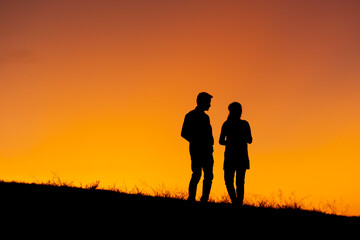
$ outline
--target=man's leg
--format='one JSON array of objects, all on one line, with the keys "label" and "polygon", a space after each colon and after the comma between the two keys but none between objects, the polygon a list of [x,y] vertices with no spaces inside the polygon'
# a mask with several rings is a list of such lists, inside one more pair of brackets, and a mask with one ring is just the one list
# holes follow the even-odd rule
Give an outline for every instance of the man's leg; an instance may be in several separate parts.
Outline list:
[{"label": "man's leg", "polygon": [[200,180],[201,176],[201,166],[198,166],[200,165],[193,161],[192,161],[191,165],[192,173],[193,171],[189,186],[189,195],[188,200],[191,201],[195,201],[196,194],[197,188],[197,186]]},{"label": "man's leg", "polygon": [[213,172],[213,165],[214,163],[212,155],[211,154],[211,158],[207,159],[209,160],[205,162],[203,166],[204,175],[203,186],[203,191],[201,199],[201,202],[206,202],[208,201],[211,189],[213,177],[214,177]]}]

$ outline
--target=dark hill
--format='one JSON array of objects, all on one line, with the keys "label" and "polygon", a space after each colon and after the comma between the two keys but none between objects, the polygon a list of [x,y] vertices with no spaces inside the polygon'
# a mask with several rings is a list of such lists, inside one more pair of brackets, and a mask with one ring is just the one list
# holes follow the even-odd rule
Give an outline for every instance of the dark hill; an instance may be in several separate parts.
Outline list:
[{"label": "dark hill", "polygon": [[314,211],[307,211],[295,209],[277,209],[246,206],[242,208],[236,208],[229,204],[217,203],[209,203],[205,205],[198,203],[191,204],[186,201],[178,199],[146,196],[133,194],[128,194],[105,190],[76,188],[76,187],[35,184],[0,182],[0,189],[2,216],[9,223],[14,223],[14,226],[33,224],[44,226],[58,227],[67,230],[73,226],[78,226],[74,229],[85,228],[88,234],[90,229],[97,230],[105,228],[112,230],[127,231],[136,231],[136,234],[140,234],[169,231],[173,234],[191,234],[197,233],[201,236],[210,235],[216,232],[222,234],[242,234],[250,229],[256,229],[253,233],[261,234],[270,233],[283,233],[294,230],[298,233],[311,232],[315,231],[323,233],[328,233],[334,230],[347,233],[352,230],[360,229],[360,217],[349,217],[330,215]]}]

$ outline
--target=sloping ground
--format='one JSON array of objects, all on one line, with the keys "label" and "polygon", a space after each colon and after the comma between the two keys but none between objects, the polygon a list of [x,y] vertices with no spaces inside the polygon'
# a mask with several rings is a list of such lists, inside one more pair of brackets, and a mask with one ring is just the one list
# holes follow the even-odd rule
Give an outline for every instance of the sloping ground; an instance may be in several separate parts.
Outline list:
[{"label": "sloping ground", "polygon": [[297,233],[290,237],[295,237],[306,232],[312,232],[316,231],[322,235],[333,231],[347,233],[360,229],[360,217],[348,217],[332,215],[316,212],[292,209],[276,209],[245,206],[241,208],[237,208],[229,204],[213,203],[204,204],[187,202],[183,200],[121,193],[112,191],[59,186],[6,182],[0,182],[1,209],[2,217],[9,224],[13,226],[45,226],[61,230],[60,232],[83,229],[88,235],[92,231],[115,232],[123,234],[135,234],[135,236],[154,236],[158,237],[167,232],[172,234],[171,238],[181,234],[186,237],[202,236],[210,237],[219,234],[240,237],[251,230],[251,234],[269,235],[292,232]]}]

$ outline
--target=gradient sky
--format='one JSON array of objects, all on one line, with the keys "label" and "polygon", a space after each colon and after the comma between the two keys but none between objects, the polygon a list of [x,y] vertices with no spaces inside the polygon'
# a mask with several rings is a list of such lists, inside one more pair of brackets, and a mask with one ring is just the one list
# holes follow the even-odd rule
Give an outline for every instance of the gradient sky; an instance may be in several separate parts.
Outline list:
[{"label": "gradient sky", "polygon": [[25,1],[1,0],[0,5],[0,179],[22,181],[46,181],[58,176],[64,181],[84,184],[99,180],[102,186],[158,186],[162,184],[170,188],[187,189],[191,173],[187,141],[179,137],[184,115],[195,107],[197,92],[206,91],[214,96],[209,114],[215,139],[213,195],[222,195],[225,191],[222,168],[224,148],[217,143],[222,123],[227,119],[227,104],[238,100],[243,106],[243,116],[251,125],[254,141],[249,150],[251,167],[246,176],[246,193],[258,194],[270,196],[279,191],[301,197],[317,206],[335,200],[341,211],[360,216],[360,2],[355,0],[249,1],[169,1],[165,0],[91,1]]}]

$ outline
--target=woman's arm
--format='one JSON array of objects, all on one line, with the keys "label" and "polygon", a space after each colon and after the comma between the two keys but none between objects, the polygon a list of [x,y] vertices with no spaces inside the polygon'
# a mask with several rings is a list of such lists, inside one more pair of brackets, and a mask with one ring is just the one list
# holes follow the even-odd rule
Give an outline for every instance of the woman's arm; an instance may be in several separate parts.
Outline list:
[{"label": "woman's arm", "polygon": [[219,142],[220,145],[226,145],[226,139],[225,139],[226,137],[225,124],[223,124],[220,135]]},{"label": "woman's arm", "polygon": [[252,138],[251,129],[249,124],[247,121],[248,127],[248,137],[247,141],[250,145],[252,143],[253,139]]}]

